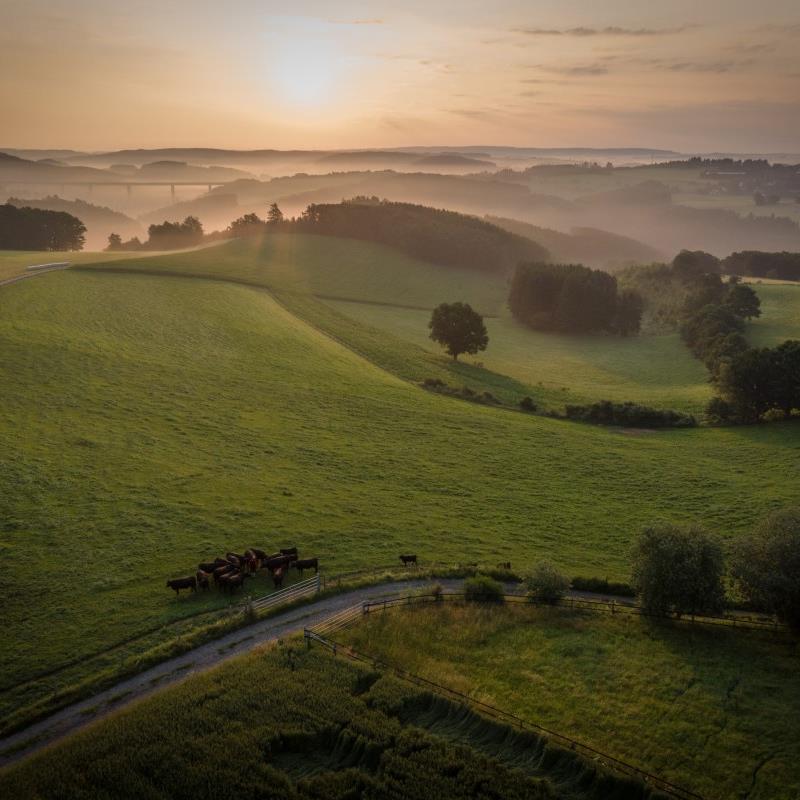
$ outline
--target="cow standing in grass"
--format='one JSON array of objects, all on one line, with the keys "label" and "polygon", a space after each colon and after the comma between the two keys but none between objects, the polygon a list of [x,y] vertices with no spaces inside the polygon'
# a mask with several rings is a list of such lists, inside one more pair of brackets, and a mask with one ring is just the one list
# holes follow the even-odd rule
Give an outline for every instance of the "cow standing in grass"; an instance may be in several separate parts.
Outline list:
[{"label": "cow standing in grass", "polygon": [[401,554],[399,557],[404,566],[411,564],[417,565],[417,554]]},{"label": "cow standing in grass", "polygon": [[313,568],[316,575],[319,571],[318,562],[318,558],[299,559],[294,562],[294,566],[302,577],[303,570]]},{"label": "cow standing in grass", "polygon": [[166,581],[166,587],[175,590],[177,597],[179,594],[181,589],[188,589],[193,592],[196,591],[197,585],[197,581],[196,576],[187,576]]}]

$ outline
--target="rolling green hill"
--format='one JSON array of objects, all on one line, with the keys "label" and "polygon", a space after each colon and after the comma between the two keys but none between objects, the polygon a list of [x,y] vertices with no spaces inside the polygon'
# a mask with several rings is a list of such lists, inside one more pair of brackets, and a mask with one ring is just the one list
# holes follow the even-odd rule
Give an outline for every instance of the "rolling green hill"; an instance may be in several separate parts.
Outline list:
[{"label": "rolling green hill", "polygon": [[[324,329],[403,377],[416,381],[435,376],[454,386],[466,384],[515,404],[524,395],[532,395],[542,407],[563,410],[563,404],[604,400],[631,401],[701,413],[711,395],[703,365],[693,358],[676,335],[640,336],[625,340],[611,336],[591,337],[534,332],[514,322],[506,308],[508,286],[503,278],[470,270],[442,267],[406,257],[389,248],[365,242],[309,235],[278,234],[256,241],[236,241],[205,252],[132,260],[118,268],[220,278],[269,287],[284,294],[311,295],[326,300],[336,311],[373,329],[371,333],[360,326],[348,326],[346,321],[327,320]],[[453,366],[427,335],[430,310],[440,302],[464,300],[486,315],[491,340],[487,351]],[[387,357],[387,350],[405,350],[404,367],[397,367],[399,357]],[[379,330],[392,335],[376,348],[364,339],[380,340]],[[326,312],[315,309],[310,315],[317,324]],[[286,298],[295,305],[299,298]]]},{"label": "rolling green hill", "polygon": [[761,301],[761,317],[753,321],[748,328],[748,339],[758,346],[773,347],[788,339],[800,339],[800,283],[773,283],[762,281],[755,281],[752,285],[758,294]]},{"label": "rolling green hill", "polygon": [[[704,522],[728,538],[748,528],[766,511],[800,501],[796,476],[800,457],[800,430],[796,425],[629,434],[496,410],[430,394],[379,368],[286,311],[264,291],[215,281],[69,270],[0,290],[0,515],[5,579],[0,590],[7,644],[0,656],[1,689],[166,622],[227,602],[217,596],[177,600],[164,586],[166,578],[189,572],[198,561],[230,549],[295,544],[333,572],[394,561],[400,551],[415,550],[422,560],[511,560],[520,568],[545,555],[571,570],[625,579],[632,535],[654,518]],[[306,318],[352,336],[355,324],[301,295],[286,295]],[[210,250],[152,261],[188,265],[224,253]],[[416,364],[402,344],[385,358]],[[21,701],[6,693],[5,710]],[[41,684],[49,692],[58,686],[57,680]],[[388,347],[381,336],[367,345]]]}]

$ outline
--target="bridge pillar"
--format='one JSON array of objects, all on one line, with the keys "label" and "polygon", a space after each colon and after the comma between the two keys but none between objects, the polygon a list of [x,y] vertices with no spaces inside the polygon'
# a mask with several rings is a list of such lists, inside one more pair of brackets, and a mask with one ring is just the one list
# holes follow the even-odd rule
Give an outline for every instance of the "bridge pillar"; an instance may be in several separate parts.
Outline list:
[{"label": "bridge pillar", "polygon": [[171,183],[170,187],[171,193],[171,197],[174,204],[175,201],[176,192],[175,189],[175,185]]},{"label": "bridge pillar", "polygon": [[131,198],[132,192],[132,184],[128,183],[127,185],[126,183],[127,196]]}]

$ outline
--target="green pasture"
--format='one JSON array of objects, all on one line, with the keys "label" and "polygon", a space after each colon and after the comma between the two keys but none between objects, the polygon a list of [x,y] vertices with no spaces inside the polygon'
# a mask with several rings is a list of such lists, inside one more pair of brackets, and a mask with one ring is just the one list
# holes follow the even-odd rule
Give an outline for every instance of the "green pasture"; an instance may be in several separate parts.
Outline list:
[{"label": "green pasture", "polygon": [[[421,561],[512,561],[520,571],[541,557],[552,557],[570,572],[627,579],[630,541],[640,527],[655,519],[701,522],[730,539],[771,510],[799,502],[800,428],[792,424],[652,433],[616,431],[504,411],[431,394],[371,363],[318,329],[325,327],[402,368],[422,369],[413,347],[359,332],[357,324],[307,296],[287,294],[297,318],[261,290],[214,281],[65,270],[0,290],[0,555],[5,569],[0,594],[7,645],[0,654],[0,688],[4,715],[37,700],[29,682],[19,693],[13,687],[171,621],[228,604],[216,593],[175,598],[165,579],[191,572],[199,561],[233,549],[295,545],[333,572],[394,562],[400,552],[416,551]],[[58,674],[39,687],[49,693],[59,689]]]},{"label": "green pasture", "polygon": [[788,339],[800,339],[800,283],[772,283],[751,278],[751,284],[758,294],[761,301],[761,316],[750,323],[747,332],[748,339],[755,345],[765,347],[773,347]]},{"label": "green pasture", "polygon": [[[563,410],[564,403],[584,403],[604,399],[619,401],[633,400],[647,405],[700,413],[712,395],[706,369],[690,354],[677,333],[624,338],[611,336],[565,335],[533,331],[518,323],[508,313],[485,320],[489,336],[488,350],[473,356],[462,356],[466,364],[481,365],[491,372],[508,376],[529,389],[529,393],[543,405]],[[328,301],[334,308],[358,321],[390,333],[433,353],[441,353],[441,349],[428,336],[428,312],[362,303]]]},{"label": "green pasture", "polygon": [[269,800],[340,800],[344,798],[426,800],[432,796],[457,800],[603,800],[611,795],[620,800],[655,800],[658,795],[629,780],[619,778],[561,748],[548,746],[541,740],[478,717],[442,700],[436,702],[421,689],[316,648],[308,651],[296,637],[191,678],[101,722],[21,764],[0,772],[0,796],[46,800],[82,800],[86,798],[190,798],[201,800],[236,797]]},{"label": "green pasture", "polygon": [[469,607],[438,604],[376,613],[336,637],[355,648],[583,742],[715,800],[747,797],[751,800],[793,800],[800,789],[800,654],[795,640],[726,628],[719,629],[685,623],[651,622],[638,617],[601,615],[558,608],[518,607]]},{"label": "green pasture", "polygon": [[[610,336],[575,336],[531,331],[515,322],[506,308],[507,280],[489,273],[443,267],[412,259],[391,249],[371,243],[311,235],[279,234],[256,240],[237,241],[206,251],[134,260],[116,266],[121,269],[219,278],[265,286],[284,295],[314,296],[355,321],[413,345],[415,367],[399,373],[414,380],[438,376],[455,387],[466,384],[513,403],[531,394],[542,406],[562,411],[564,403],[582,403],[600,400],[635,401],[651,405],[701,413],[711,395],[705,369],[689,353],[676,334],[622,338]],[[486,315],[490,338],[489,349],[475,357],[463,357],[463,365],[450,365],[442,350],[427,337],[430,311],[441,301],[464,300]],[[347,344],[362,350],[359,338],[368,336],[363,325],[354,326]],[[103,269],[114,269],[112,265],[96,265]]]}]

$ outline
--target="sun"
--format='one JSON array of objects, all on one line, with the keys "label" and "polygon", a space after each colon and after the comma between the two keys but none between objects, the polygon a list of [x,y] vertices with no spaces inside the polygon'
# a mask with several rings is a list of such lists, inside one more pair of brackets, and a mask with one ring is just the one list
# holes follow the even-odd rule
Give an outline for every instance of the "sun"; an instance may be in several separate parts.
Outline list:
[{"label": "sun", "polygon": [[308,108],[318,107],[334,101],[341,86],[344,71],[342,54],[332,42],[318,39],[305,39],[295,38],[293,41],[282,43],[273,50],[269,68],[269,81],[278,99],[289,105]]}]

